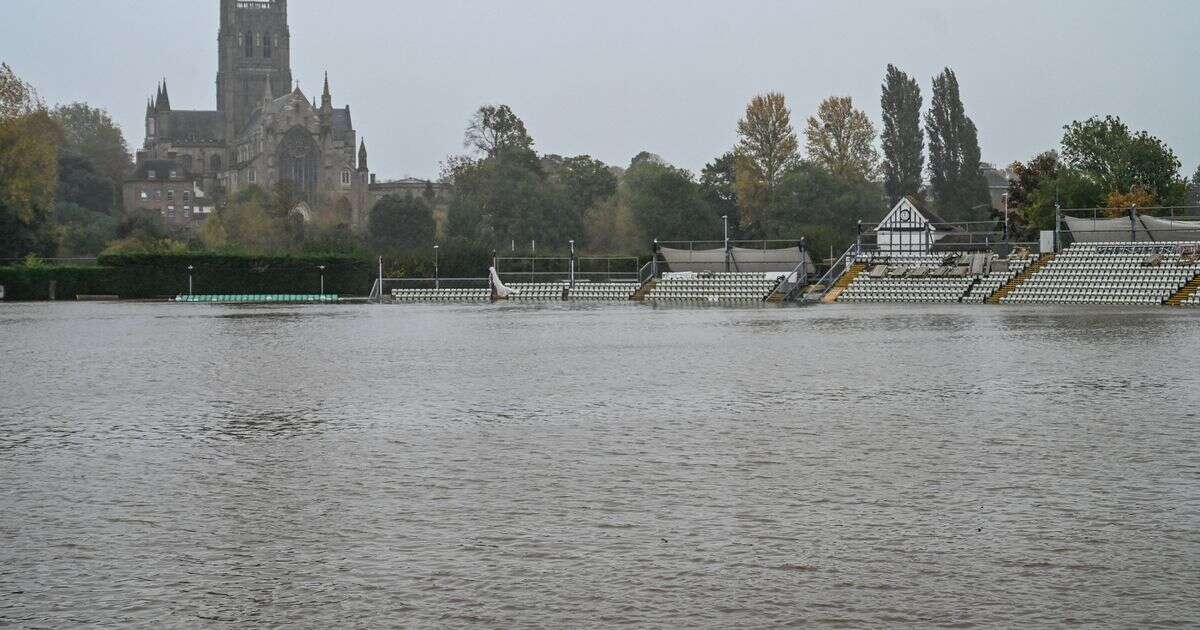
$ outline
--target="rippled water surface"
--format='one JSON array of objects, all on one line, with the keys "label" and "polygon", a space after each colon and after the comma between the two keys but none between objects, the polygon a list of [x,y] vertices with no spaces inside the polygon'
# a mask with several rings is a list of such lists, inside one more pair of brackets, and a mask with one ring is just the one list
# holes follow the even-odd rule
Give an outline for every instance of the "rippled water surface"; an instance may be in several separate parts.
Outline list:
[{"label": "rippled water surface", "polygon": [[357,627],[773,627],[788,624],[848,626],[1194,626],[1200,623],[1200,454],[1198,443],[1200,313],[1168,310],[1027,310],[981,307],[656,308],[629,306],[234,307],[154,304],[5,304],[0,313],[0,625],[63,627],[76,625]]}]

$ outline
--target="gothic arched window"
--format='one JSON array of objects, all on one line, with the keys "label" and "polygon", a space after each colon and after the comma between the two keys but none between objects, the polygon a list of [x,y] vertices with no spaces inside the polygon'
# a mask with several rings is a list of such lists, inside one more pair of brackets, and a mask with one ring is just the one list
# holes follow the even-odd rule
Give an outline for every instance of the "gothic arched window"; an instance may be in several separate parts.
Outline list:
[{"label": "gothic arched window", "polygon": [[320,155],[318,146],[306,130],[297,126],[287,132],[280,143],[278,154],[279,180],[291,182],[298,197],[305,200],[311,200],[315,197],[320,165]]},{"label": "gothic arched window", "polygon": [[222,161],[220,155],[212,155],[210,161],[210,170],[214,173],[220,173],[222,166]]},{"label": "gothic arched window", "polygon": [[252,33],[247,33],[244,38],[245,56],[248,57],[253,57],[253,51],[254,39]]},{"label": "gothic arched window", "polygon": [[269,33],[263,38],[263,56],[266,58],[271,58],[273,50],[272,37]]},{"label": "gothic arched window", "polygon": [[351,172],[347,169],[348,170],[343,170],[342,175],[342,184],[345,186],[349,186],[351,183]]}]

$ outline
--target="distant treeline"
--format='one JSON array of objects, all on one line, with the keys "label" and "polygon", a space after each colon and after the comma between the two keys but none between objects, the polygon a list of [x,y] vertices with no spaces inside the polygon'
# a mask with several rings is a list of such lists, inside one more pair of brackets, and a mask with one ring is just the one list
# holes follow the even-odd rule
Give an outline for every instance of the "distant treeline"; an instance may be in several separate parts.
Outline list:
[{"label": "distant treeline", "polygon": [[[725,215],[736,239],[806,239],[815,254],[840,251],[854,239],[858,220],[871,224],[902,196],[915,196],[949,221],[1001,221],[1000,209],[989,191],[976,126],[964,107],[957,75],[948,68],[933,78],[927,105],[918,80],[888,65],[879,92],[882,116],[879,126],[847,96],[827,97],[796,132],[783,94],[771,92],[752,97],[735,126],[738,141],[693,174],[646,150],[623,165],[609,165],[587,155],[565,156],[538,152],[524,121],[505,104],[481,106],[469,121],[463,140],[468,152],[446,158],[440,176],[450,187],[447,219],[439,235],[429,195],[384,198],[371,211],[365,229],[347,225],[316,207],[311,222],[298,219],[294,191],[284,182],[267,191],[253,186],[226,200],[195,230],[172,233],[156,213],[128,212],[121,207],[120,188],[132,164],[128,143],[107,112],[81,103],[48,108],[7,65],[0,65],[0,258],[75,256],[125,252],[307,255],[333,253],[366,260],[382,254],[392,261],[394,275],[432,275],[432,246],[439,243],[446,269],[455,269],[455,255],[471,263],[442,275],[479,275],[478,265],[492,249],[533,253],[564,252],[572,239],[581,253],[649,255],[651,240],[721,240]],[[1058,146],[1010,166],[1009,206],[1015,231],[1026,237],[1053,224],[1054,206],[1119,208],[1200,203],[1200,168],[1191,180],[1182,174],[1180,161],[1161,139],[1130,128],[1114,115],[1067,124]]]}]

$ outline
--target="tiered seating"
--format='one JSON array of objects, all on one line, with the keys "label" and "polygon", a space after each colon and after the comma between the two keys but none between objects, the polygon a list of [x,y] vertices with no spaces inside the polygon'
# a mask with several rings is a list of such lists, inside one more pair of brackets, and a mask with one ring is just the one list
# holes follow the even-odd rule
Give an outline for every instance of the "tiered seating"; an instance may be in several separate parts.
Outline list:
[{"label": "tiered seating", "polygon": [[393,298],[398,301],[409,302],[448,302],[485,301],[490,299],[489,288],[443,288],[441,289],[396,289],[392,291]]},{"label": "tiered seating", "polygon": [[686,302],[741,303],[760,302],[766,299],[779,283],[779,277],[773,278],[763,273],[715,273],[701,274],[685,272],[664,274],[654,287],[646,296],[646,301],[655,302]]},{"label": "tiered seating", "polygon": [[239,304],[298,303],[335,303],[340,301],[338,295],[334,294],[222,294],[218,295],[180,295],[175,298],[175,302]]},{"label": "tiered seating", "polygon": [[919,254],[881,255],[876,253],[860,255],[858,261],[867,265],[867,270],[857,275],[839,296],[837,301],[864,303],[912,302],[923,303],[959,302],[982,303],[998,289],[1026,268],[1035,259],[1024,255],[1004,260],[987,253],[945,254]]},{"label": "tiered seating", "polygon": [[881,302],[925,302],[929,303],[952,302],[959,302],[972,284],[973,278],[965,276],[957,277],[944,276],[934,277],[889,276],[873,277],[869,273],[859,275],[839,297],[839,301],[846,302],[872,303]]},{"label": "tiered seating", "polygon": [[[404,302],[446,302],[485,301],[490,300],[490,290],[486,288],[445,288],[439,289],[426,288],[422,289],[396,289],[391,292],[394,300]],[[569,299],[587,301],[626,301],[640,286],[635,283],[619,283],[583,282],[576,284],[576,288],[569,292]],[[548,282],[546,283],[517,283],[508,287],[518,291],[509,297],[513,300],[528,301],[562,301],[563,291],[569,287],[569,282]]]},{"label": "tiered seating", "polygon": [[1200,293],[1195,293],[1180,302],[1180,306],[1196,307],[1200,307]]},{"label": "tiered seating", "polygon": [[564,282],[545,282],[541,283],[517,283],[508,286],[517,292],[510,296],[511,300],[530,301],[561,301],[563,297],[563,290],[570,285]]},{"label": "tiered seating", "polygon": [[1001,300],[1005,304],[1068,303],[1153,305],[1162,304],[1200,272],[1200,262],[1193,253],[1184,257],[1183,251],[1197,252],[1197,243],[1078,243],[1072,245]]},{"label": "tiered seating", "polygon": [[583,282],[576,284],[575,288],[570,291],[570,299],[584,301],[627,301],[640,286],[636,283]]},{"label": "tiered seating", "polygon": [[1027,268],[1037,258],[1031,257],[1009,258],[1007,270],[994,270],[982,277],[974,284],[963,298],[961,302],[982,304],[1002,286],[1009,282]]}]

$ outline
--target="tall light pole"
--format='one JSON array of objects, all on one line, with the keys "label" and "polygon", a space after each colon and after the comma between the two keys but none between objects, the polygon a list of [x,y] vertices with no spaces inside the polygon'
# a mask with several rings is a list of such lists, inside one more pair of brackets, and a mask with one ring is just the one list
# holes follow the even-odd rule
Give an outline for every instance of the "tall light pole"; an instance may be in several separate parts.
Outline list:
[{"label": "tall light pole", "polygon": [[318,268],[320,271],[320,294],[323,299],[325,293],[324,272],[327,266],[323,265],[319,265]]},{"label": "tall light pole", "polygon": [[1009,230],[1009,192],[1003,193],[1004,205],[1004,236],[1006,242],[1008,240]]},{"label": "tall light pole", "polygon": [[569,240],[570,253],[569,270],[569,284],[572,291],[575,287],[575,240]]},{"label": "tall light pole", "polygon": [[188,272],[188,277],[189,297],[193,296],[193,276],[194,266],[192,265],[187,266]]},{"label": "tall light pole", "polygon": [[728,215],[722,215],[724,227],[724,239],[725,261],[725,271],[729,272],[729,255],[730,257],[729,242]]},{"label": "tall light pole", "polygon": [[439,250],[440,246],[435,244],[433,248],[435,256],[435,289],[440,289],[440,283],[439,260]]}]

